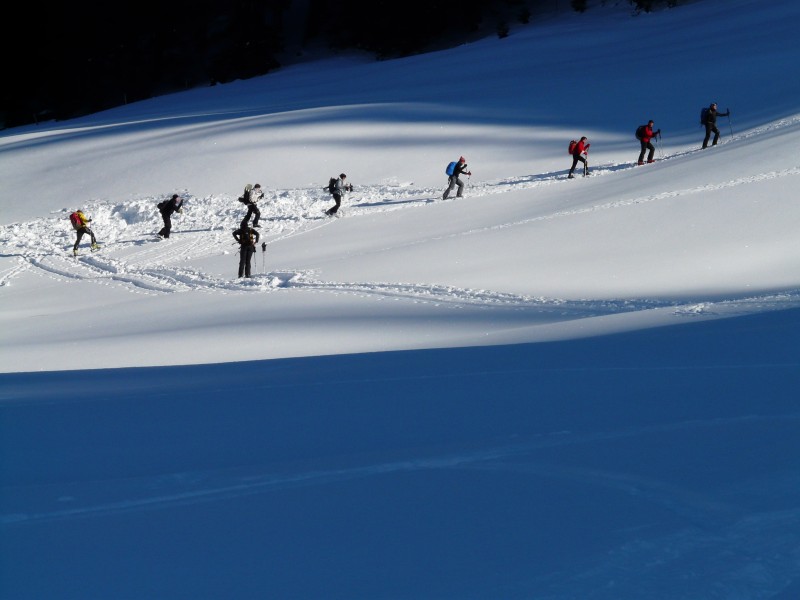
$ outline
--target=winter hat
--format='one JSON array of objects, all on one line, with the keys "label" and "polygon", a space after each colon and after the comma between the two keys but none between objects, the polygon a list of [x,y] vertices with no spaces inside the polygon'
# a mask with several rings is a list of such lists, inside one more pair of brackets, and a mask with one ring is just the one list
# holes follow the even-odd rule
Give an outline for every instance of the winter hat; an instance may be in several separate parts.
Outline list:
[{"label": "winter hat", "polygon": [[459,159],[459,162],[465,163],[466,161],[464,157],[462,155]]},{"label": "winter hat", "polygon": [[346,178],[346,174],[345,173],[341,173],[340,176],[340,178],[344,179]]},{"label": "winter hat", "polygon": [[259,188],[259,189],[261,188],[260,183],[259,185],[258,183],[254,185],[254,189]]}]

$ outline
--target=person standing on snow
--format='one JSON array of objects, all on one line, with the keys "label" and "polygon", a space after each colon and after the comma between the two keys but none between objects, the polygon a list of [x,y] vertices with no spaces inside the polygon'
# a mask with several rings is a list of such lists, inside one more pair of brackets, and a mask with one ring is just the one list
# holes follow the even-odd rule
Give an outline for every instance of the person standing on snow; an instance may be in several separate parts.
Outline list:
[{"label": "person standing on snow", "polygon": [[713,131],[714,135],[712,146],[717,145],[720,135],[720,133],[716,125],[717,116],[730,116],[730,110],[723,114],[718,113],[717,107],[717,103],[711,103],[706,114],[704,125],[705,125],[705,136],[702,145],[703,149],[707,148],[710,136]]},{"label": "person standing on snow", "polygon": [[654,132],[653,129],[654,121],[650,120],[647,125],[642,126],[641,131],[640,144],[641,148],[637,165],[643,165],[644,156],[646,151],[649,150],[647,163],[654,163],[654,156],[655,148],[651,142],[652,138],[661,134],[660,129]]},{"label": "person standing on snow", "polygon": [[91,239],[91,250],[94,251],[99,248],[93,231],[89,228],[88,223],[92,221],[92,219],[87,217],[80,209],[70,215],[70,220],[76,232],[76,240],[73,249],[73,255],[77,256],[80,242],[84,234],[88,234]]},{"label": "person standing on snow", "polygon": [[263,192],[259,183],[254,186],[246,185],[242,200],[247,207],[248,211],[243,221],[245,223],[249,222],[250,217],[254,215],[252,226],[255,228],[260,228],[259,221],[261,213],[256,204],[257,201],[263,198]]},{"label": "person standing on snow", "polygon": [[329,216],[334,216],[340,208],[343,195],[347,192],[352,192],[353,186],[345,183],[346,177],[346,173],[341,173],[339,177],[336,181],[331,192],[335,203],[336,204],[325,212]]},{"label": "person standing on snow", "polygon": [[443,199],[447,199],[450,193],[456,185],[458,186],[457,199],[463,196],[464,183],[459,176],[463,173],[469,176],[472,175],[471,171],[467,171],[467,164],[464,157],[462,155],[457,162],[453,171],[453,174],[448,177],[448,186],[443,195]]},{"label": "person standing on snow", "polygon": [[256,249],[256,245],[259,240],[260,236],[259,232],[248,225],[246,221],[242,221],[240,228],[233,232],[233,237],[240,245],[240,258],[238,270],[238,278],[244,277],[251,278],[251,261]]},{"label": "person standing on snow", "polygon": [[164,239],[169,238],[171,230],[171,215],[176,212],[182,213],[182,209],[183,199],[178,194],[174,194],[171,199],[160,202],[157,206],[161,214],[164,224],[162,228],[158,233],[158,236]]},{"label": "person standing on snow", "polygon": [[587,141],[587,136],[582,136],[573,150],[572,154],[573,160],[572,165],[569,171],[568,178],[574,178],[574,171],[576,166],[579,161],[583,163],[584,167],[584,177],[588,172],[588,166],[586,158],[583,155],[587,153],[590,145]]}]

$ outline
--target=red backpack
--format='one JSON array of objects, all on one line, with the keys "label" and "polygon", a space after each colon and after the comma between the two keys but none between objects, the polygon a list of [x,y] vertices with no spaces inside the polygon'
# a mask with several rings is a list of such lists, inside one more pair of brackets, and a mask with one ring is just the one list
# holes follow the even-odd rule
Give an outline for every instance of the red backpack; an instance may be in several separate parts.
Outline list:
[{"label": "red backpack", "polygon": [[74,212],[70,214],[69,218],[74,228],[80,228],[83,224],[81,219],[77,212]]},{"label": "red backpack", "polygon": [[571,140],[569,143],[568,152],[571,156],[573,154],[578,143],[576,140]]}]

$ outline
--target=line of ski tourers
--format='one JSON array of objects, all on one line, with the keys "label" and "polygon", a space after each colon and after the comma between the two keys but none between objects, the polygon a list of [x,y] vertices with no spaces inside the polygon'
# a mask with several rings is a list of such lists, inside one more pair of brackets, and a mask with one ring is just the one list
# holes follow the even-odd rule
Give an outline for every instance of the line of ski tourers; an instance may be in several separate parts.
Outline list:
[{"label": "line of ski tourers", "polygon": [[[258,230],[261,213],[256,203],[263,198],[264,194],[260,184],[247,184],[238,200],[248,209],[233,237],[241,248],[240,255],[239,276],[251,277],[250,261],[260,237]],[[655,162],[652,140],[661,138],[661,129],[654,130],[654,120],[636,127],[635,136],[640,143],[640,152],[636,163],[643,166],[647,153],[647,163]],[[442,197],[446,200],[452,191],[457,188],[456,197],[462,197],[465,185],[460,175],[472,176],[464,157],[460,156],[458,160],[448,163],[445,169],[448,181]],[[352,192],[353,188],[344,172],[337,177],[331,177],[324,189],[333,197],[334,205],[323,212],[328,216],[341,216],[340,210],[342,199],[346,192]],[[730,117],[730,108],[724,113],[718,113],[717,104],[713,102],[707,107],[703,107],[700,112],[700,124],[706,128],[702,148],[706,148],[713,132],[712,146],[718,144],[720,133],[715,123],[718,116]],[[99,249],[95,235],[88,224],[92,221],[80,209],[70,214],[69,219],[76,232],[76,239],[73,249],[73,255],[77,256],[80,242],[85,234],[91,238],[90,250],[94,252]],[[589,175],[588,152],[590,145],[586,135],[577,140],[571,140],[568,145],[568,154],[574,159],[566,177],[572,180],[577,164],[582,162],[583,176]],[[163,227],[157,234],[160,240],[169,238],[171,230],[171,215],[182,212],[183,198],[178,194],[173,194],[171,198],[158,203],[158,208],[163,220]],[[267,246],[263,242],[262,251]]]}]

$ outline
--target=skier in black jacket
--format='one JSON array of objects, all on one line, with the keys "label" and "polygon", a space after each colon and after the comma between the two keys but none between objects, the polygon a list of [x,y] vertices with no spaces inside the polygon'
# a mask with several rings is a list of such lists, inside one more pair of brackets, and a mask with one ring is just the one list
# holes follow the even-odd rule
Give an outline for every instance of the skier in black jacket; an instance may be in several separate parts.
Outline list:
[{"label": "skier in black jacket", "polygon": [[174,194],[170,200],[165,200],[158,204],[158,207],[163,219],[164,225],[158,233],[159,237],[166,239],[169,238],[171,230],[171,215],[176,212],[181,213],[183,200],[178,194]]},{"label": "skier in black jacket", "polygon": [[717,144],[719,139],[720,133],[716,125],[717,116],[730,116],[730,110],[723,114],[717,112],[717,103],[712,103],[707,111],[705,121],[705,137],[702,146],[703,149],[707,148],[710,136],[712,132],[715,134],[712,142],[712,146]]},{"label": "skier in black jacket", "polygon": [[251,261],[256,249],[256,245],[259,240],[260,236],[258,231],[248,225],[246,221],[242,221],[239,229],[233,232],[233,236],[240,245],[240,258],[238,272],[238,276],[240,279],[243,275],[248,278],[251,278]]}]

